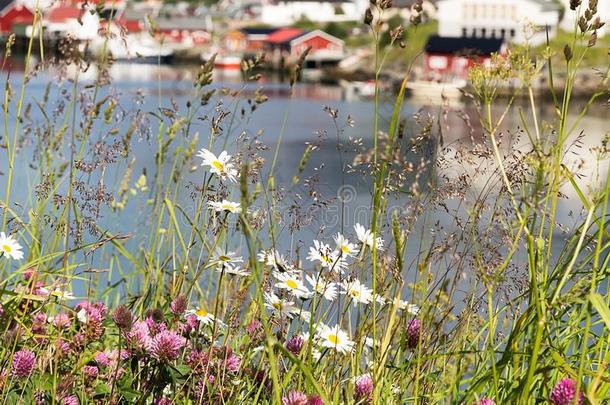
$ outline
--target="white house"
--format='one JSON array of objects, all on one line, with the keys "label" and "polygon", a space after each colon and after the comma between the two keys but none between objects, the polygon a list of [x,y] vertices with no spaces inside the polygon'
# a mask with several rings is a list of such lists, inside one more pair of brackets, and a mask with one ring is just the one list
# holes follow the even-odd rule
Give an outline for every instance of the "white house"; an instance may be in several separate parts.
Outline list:
[{"label": "white house", "polygon": [[69,35],[78,40],[83,41],[93,40],[99,37],[98,33],[100,26],[100,19],[98,13],[91,13],[89,6],[85,5],[81,6],[73,5],[66,3],[58,3],[51,8],[46,14],[43,21],[45,26],[44,33],[49,38],[61,38]]},{"label": "white house", "polygon": [[559,22],[561,6],[552,0],[441,0],[437,2],[438,8],[437,14],[439,25],[438,34],[443,37],[503,38],[516,43],[523,43],[527,41],[531,44],[536,45],[542,43],[546,40],[546,30],[548,26],[550,38],[555,35]]},{"label": "white house", "polygon": [[[610,32],[610,1],[606,0],[600,0],[597,7],[598,11],[597,16],[599,16],[602,22],[606,22],[604,26],[597,32],[602,35],[606,34]],[[571,10],[569,6],[570,0],[561,0],[565,7],[565,11],[563,19],[561,23],[561,28],[568,31],[572,31],[574,28],[575,20],[577,11]],[[583,0],[580,11],[581,16],[588,7],[588,0]]]},{"label": "white house", "polygon": [[319,23],[323,23],[349,21],[360,21],[363,17],[368,4],[368,0],[282,0],[280,1],[261,4],[260,9],[260,15],[259,19],[263,23],[275,26],[282,26],[289,25],[298,21],[304,19]]}]

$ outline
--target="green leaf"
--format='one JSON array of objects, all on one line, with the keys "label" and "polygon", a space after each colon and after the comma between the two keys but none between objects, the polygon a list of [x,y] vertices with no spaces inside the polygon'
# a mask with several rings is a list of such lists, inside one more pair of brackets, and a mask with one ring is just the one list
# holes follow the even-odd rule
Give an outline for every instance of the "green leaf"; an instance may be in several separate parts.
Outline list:
[{"label": "green leaf", "polygon": [[111,390],[109,386],[105,383],[101,382],[98,382],[95,387],[95,396],[104,396],[110,394]]},{"label": "green leaf", "polygon": [[596,293],[591,293],[589,299],[593,306],[599,313],[607,328],[610,329],[610,309],[604,301],[604,298],[600,294]]}]

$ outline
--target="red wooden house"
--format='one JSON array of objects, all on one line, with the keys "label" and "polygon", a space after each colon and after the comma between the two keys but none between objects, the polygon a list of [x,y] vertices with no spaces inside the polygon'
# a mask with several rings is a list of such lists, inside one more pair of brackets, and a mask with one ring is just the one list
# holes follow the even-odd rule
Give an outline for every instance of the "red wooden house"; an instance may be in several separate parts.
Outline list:
[{"label": "red wooden house", "polygon": [[267,40],[267,47],[276,58],[281,57],[295,59],[299,58],[306,49],[310,47],[310,51],[306,59],[306,67],[321,67],[336,64],[345,57],[344,48],[344,42],[337,38],[320,30],[316,30],[307,32],[294,28],[283,28],[272,33]]},{"label": "red wooden house", "polygon": [[34,14],[28,8],[21,4],[20,4],[13,0],[0,0],[0,35],[7,35],[15,31],[16,25],[23,26],[32,25],[34,18]]},{"label": "red wooden house", "polygon": [[452,37],[442,37],[435,35],[429,38],[425,48],[425,71],[427,80],[441,81],[445,81],[449,78],[456,79],[465,79],[470,68],[477,64],[485,64],[489,63],[491,59],[491,55],[495,53],[502,54],[506,52],[506,46],[503,39],[499,38]]},{"label": "red wooden house", "polygon": [[338,38],[319,30],[315,30],[303,34],[295,38],[290,41],[290,51],[293,56],[300,56],[307,48],[311,48],[310,51],[309,56],[313,58],[321,58],[319,57],[329,58],[336,57],[340,59],[344,57],[344,42]]}]

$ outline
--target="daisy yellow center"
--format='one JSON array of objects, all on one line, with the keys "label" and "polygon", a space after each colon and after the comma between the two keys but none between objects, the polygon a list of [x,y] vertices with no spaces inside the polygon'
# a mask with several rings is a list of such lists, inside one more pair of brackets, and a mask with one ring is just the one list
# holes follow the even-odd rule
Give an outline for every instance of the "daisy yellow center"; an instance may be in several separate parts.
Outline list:
[{"label": "daisy yellow center", "polygon": [[298,286],[298,284],[293,280],[287,280],[286,283],[287,286],[292,289],[296,289]]},{"label": "daisy yellow center", "polygon": [[212,164],[213,166],[220,171],[223,171],[224,169],[224,164],[217,160],[216,160],[212,162]]},{"label": "daisy yellow center", "polygon": [[360,292],[359,291],[354,289],[350,289],[350,291],[349,292],[352,297],[358,297],[360,296]]},{"label": "daisy yellow center", "polygon": [[274,308],[278,310],[281,310],[282,306],[280,302],[277,302],[273,304]]},{"label": "daisy yellow center", "polygon": [[206,317],[208,314],[206,310],[202,308],[201,308],[196,311],[196,315],[202,317]]},{"label": "daisy yellow center", "polygon": [[12,250],[10,246],[6,244],[2,246],[2,249],[7,253],[11,253]]},{"label": "daisy yellow center", "polygon": [[225,262],[230,261],[231,258],[227,256],[223,255],[222,254],[219,258],[219,260]]},{"label": "daisy yellow center", "polygon": [[347,245],[343,245],[342,244],[341,249],[344,254],[348,254],[350,251],[350,250]]},{"label": "daisy yellow center", "polygon": [[228,204],[224,204],[223,206],[222,204],[222,208],[225,210],[230,210],[232,209],[232,205]]},{"label": "daisy yellow center", "polygon": [[340,340],[338,336],[333,334],[330,334],[327,339],[332,343],[335,345],[338,345]]}]

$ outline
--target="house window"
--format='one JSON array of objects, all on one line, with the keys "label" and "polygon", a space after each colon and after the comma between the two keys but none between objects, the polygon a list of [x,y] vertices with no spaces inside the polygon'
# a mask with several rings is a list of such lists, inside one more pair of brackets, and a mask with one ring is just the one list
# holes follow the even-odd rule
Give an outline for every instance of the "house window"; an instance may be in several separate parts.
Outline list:
[{"label": "house window", "polygon": [[481,37],[485,38],[487,34],[487,30],[486,28],[482,28],[481,31]]},{"label": "house window", "polygon": [[476,5],[472,5],[472,17],[473,19],[477,19],[478,18],[478,14],[479,6],[475,4]]},{"label": "house window", "polygon": [[466,28],[462,28],[462,37],[466,37],[467,35],[467,30]]},{"label": "house window", "polygon": [[477,31],[475,27],[472,31],[472,37],[475,38],[477,37]]},{"label": "house window", "polygon": [[496,38],[496,31],[494,28],[491,33],[491,37],[494,38]]},{"label": "house window", "polygon": [[512,38],[514,38],[516,34],[516,33],[515,29],[511,29],[510,32],[511,39]]},{"label": "house window", "polygon": [[501,29],[500,32],[501,38],[503,38],[504,39],[506,35],[506,29]]}]

